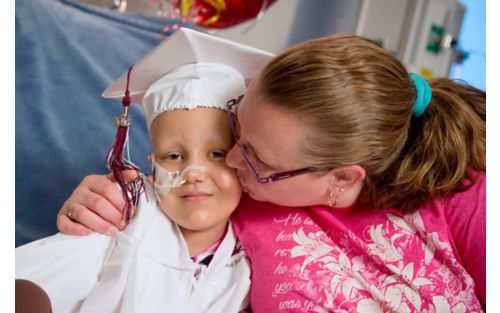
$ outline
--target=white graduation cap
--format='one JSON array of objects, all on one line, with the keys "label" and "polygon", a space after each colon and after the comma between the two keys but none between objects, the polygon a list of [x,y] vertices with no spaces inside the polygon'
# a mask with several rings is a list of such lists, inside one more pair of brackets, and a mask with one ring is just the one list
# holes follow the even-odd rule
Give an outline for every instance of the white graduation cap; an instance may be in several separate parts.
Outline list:
[{"label": "white graduation cap", "polygon": [[[258,49],[187,28],[180,28],[136,63],[130,73],[129,90],[132,103],[142,103],[149,129],[153,120],[162,112],[182,108],[190,109],[198,106],[224,108],[227,101],[238,97],[245,92],[247,82],[255,77],[264,66],[274,55]],[[128,72],[125,72],[121,77],[110,85],[103,93],[102,97],[121,99],[125,94]]]}]

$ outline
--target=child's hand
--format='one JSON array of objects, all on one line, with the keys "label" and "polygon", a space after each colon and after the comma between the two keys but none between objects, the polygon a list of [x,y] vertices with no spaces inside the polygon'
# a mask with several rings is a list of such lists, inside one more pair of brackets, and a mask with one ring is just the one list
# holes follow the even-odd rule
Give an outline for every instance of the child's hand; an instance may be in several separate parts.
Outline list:
[{"label": "child's hand", "polygon": [[[92,230],[106,235],[113,236],[117,233],[119,229],[123,229],[125,225],[122,219],[122,211],[125,206],[125,202],[119,187],[114,181],[111,173],[107,176],[103,175],[92,175],[86,176],[68,199],[64,203],[57,217],[57,227],[63,233],[81,236],[90,234]],[[128,171],[124,173],[126,178],[132,180],[136,178],[138,174],[134,171]]]}]

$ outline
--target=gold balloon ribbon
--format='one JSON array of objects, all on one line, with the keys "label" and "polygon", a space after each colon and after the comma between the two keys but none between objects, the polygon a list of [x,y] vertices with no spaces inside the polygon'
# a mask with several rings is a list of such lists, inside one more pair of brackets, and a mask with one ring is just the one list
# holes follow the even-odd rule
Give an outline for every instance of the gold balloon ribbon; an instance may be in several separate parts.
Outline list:
[{"label": "gold balloon ribbon", "polygon": [[205,0],[205,2],[212,6],[217,12],[217,13],[208,19],[203,22],[203,25],[206,26],[210,25],[216,22],[220,19],[221,15],[221,12],[227,9],[227,6],[225,0]]},{"label": "gold balloon ribbon", "polygon": [[194,0],[181,0],[180,3],[180,16],[186,16],[191,9],[193,5]]}]

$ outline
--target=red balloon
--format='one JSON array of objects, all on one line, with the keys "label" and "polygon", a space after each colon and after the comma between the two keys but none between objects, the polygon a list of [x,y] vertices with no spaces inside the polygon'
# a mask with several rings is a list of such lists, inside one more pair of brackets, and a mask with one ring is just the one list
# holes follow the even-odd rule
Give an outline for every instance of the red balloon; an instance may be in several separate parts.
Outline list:
[{"label": "red balloon", "polygon": [[236,25],[256,17],[262,11],[266,10],[275,0],[177,0],[173,4],[180,14],[180,17],[203,27],[210,28],[216,28],[221,29]]}]

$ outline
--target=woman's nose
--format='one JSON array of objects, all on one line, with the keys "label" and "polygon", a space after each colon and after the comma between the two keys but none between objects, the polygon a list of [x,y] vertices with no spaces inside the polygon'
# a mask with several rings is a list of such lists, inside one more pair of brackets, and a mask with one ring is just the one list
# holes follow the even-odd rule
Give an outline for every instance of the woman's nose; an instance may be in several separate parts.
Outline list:
[{"label": "woman's nose", "polygon": [[235,144],[228,152],[226,155],[225,161],[228,166],[232,168],[242,170],[246,169],[246,165],[242,155],[241,153],[242,153],[239,147]]}]

